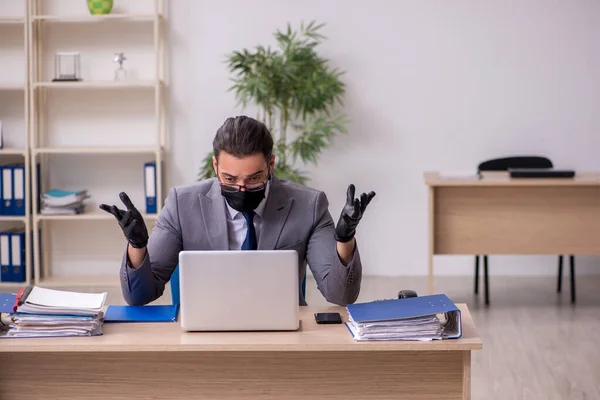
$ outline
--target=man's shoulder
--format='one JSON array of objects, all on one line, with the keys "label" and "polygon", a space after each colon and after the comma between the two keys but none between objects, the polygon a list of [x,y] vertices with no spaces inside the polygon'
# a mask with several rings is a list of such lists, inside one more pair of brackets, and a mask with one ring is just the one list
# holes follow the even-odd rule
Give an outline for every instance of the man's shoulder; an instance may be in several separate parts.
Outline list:
[{"label": "man's shoulder", "polygon": [[313,202],[320,197],[326,197],[324,192],[318,189],[311,187],[295,182],[287,180],[281,179],[277,179],[277,183],[281,189],[285,191],[288,195],[296,200],[300,200],[304,201]]},{"label": "man's shoulder", "polygon": [[216,178],[210,178],[189,184],[173,186],[171,189],[175,193],[178,198],[184,198],[195,197],[199,195],[205,195],[211,190],[213,186],[216,181]]}]

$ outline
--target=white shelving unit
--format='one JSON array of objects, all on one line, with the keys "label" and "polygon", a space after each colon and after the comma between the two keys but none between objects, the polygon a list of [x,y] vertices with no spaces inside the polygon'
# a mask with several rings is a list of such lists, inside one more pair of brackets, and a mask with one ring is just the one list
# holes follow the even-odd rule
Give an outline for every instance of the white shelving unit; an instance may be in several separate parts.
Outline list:
[{"label": "white shelving unit", "polygon": [[[0,289],[11,288],[28,284],[32,281],[32,250],[30,200],[29,150],[28,85],[27,72],[29,60],[28,55],[27,0],[14,0],[9,3],[4,0],[0,5],[0,64],[2,71],[0,78],[0,121],[3,121],[3,145],[0,151],[0,164],[5,165],[15,163],[23,164],[25,171],[25,215],[21,216],[0,215],[0,231],[13,228],[25,228],[25,282],[0,282]],[[3,15],[4,12],[13,12],[15,15]]]},{"label": "white shelving unit", "polygon": [[[156,161],[157,189],[157,209],[161,210],[164,200],[163,175],[166,140],[166,125],[165,4],[165,0],[128,0],[123,6],[146,5],[144,12],[119,9],[108,15],[90,15],[84,0],[68,8],[58,0],[28,0],[29,70],[29,131],[31,184],[33,248],[43,256],[34,258],[34,283],[45,287],[119,285],[118,269],[125,246],[124,238],[114,217],[98,208],[99,203],[116,204],[124,208],[117,196],[124,186],[151,230],[158,214],[144,214],[143,162]],[[91,197],[84,213],[77,215],[44,215],[39,212],[40,194],[55,187],[58,181],[61,189],[89,188]],[[81,81],[53,82],[53,57],[55,51],[80,51],[82,59]],[[112,75],[116,65],[112,62],[113,54],[122,51],[130,38],[144,42],[140,45],[129,45],[124,66],[137,73],[123,81],[113,81]],[[96,179],[99,195],[90,188],[82,171],[87,169],[91,179]],[[77,243],[78,230],[92,238],[96,243]],[[151,109],[151,115],[141,116],[143,106]],[[100,258],[105,267],[96,267],[92,262]],[[62,254],[70,261],[59,261]],[[153,53],[150,58],[143,50]],[[54,274],[60,268],[63,274]],[[93,111],[97,103],[99,112]],[[130,128],[138,133],[130,133]]]},{"label": "white shelving unit", "polygon": [[19,17],[0,17],[0,24],[5,25],[16,25],[20,26],[25,24],[26,20],[23,16],[23,18]]}]

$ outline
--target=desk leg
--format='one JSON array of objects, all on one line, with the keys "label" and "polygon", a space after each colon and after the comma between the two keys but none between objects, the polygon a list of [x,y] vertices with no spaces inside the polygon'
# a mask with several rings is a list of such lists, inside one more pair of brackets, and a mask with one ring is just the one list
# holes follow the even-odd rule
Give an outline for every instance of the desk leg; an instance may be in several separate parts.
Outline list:
[{"label": "desk leg", "polygon": [[434,248],[435,228],[434,224],[435,202],[435,188],[431,186],[429,188],[429,246],[428,269],[428,294],[434,294],[434,285],[433,264]]},{"label": "desk leg", "polygon": [[462,400],[471,400],[471,351],[464,351],[463,356],[463,395]]}]

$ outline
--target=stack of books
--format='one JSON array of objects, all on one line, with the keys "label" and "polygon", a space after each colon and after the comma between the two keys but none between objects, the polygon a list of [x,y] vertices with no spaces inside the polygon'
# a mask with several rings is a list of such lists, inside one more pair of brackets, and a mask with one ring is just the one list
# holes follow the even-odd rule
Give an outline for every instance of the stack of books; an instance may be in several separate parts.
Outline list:
[{"label": "stack of books", "polygon": [[87,192],[87,190],[81,190],[69,191],[57,189],[53,189],[42,194],[42,198],[41,200],[42,204],[41,213],[48,215],[75,215],[84,212],[85,208],[84,200],[88,199],[90,197]]},{"label": "stack of books", "polygon": [[346,306],[349,317],[347,327],[356,341],[392,340],[417,340],[426,341],[442,339],[458,338],[462,336],[462,327],[460,309],[444,294],[388,300],[381,300],[365,303],[351,304]]},{"label": "stack of books", "polygon": [[[30,286],[20,291],[14,296],[14,303],[10,312],[0,315],[0,338],[64,337],[83,336],[94,336],[101,335],[104,321],[104,305],[106,298],[106,293],[85,293],[62,291]],[[13,299],[4,294],[0,300],[0,305],[10,303]]]}]

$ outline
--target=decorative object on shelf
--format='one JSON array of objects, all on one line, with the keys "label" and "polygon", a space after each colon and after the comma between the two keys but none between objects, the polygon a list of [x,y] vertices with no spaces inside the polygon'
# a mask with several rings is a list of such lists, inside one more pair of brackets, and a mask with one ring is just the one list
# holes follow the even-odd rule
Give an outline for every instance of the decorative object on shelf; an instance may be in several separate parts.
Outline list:
[{"label": "decorative object on shelf", "polygon": [[115,70],[114,80],[119,81],[126,80],[127,76],[127,72],[123,67],[123,62],[128,59],[125,57],[123,52],[119,53],[115,53],[114,63],[115,62],[119,64],[119,68]]},{"label": "decorative object on shelf", "polygon": [[80,52],[56,52],[54,59],[54,64],[55,72],[53,81],[81,81],[80,72]]},{"label": "decorative object on shelf", "polygon": [[113,6],[113,0],[87,0],[87,5],[89,10],[92,15],[101,15],[110,14],[112,10]]},{"label": "decorative object on shelf", "polygon": [[[227,60],[230,73],[235,74],[232,80],[234,84],[229,90],[235,92],[238,103],[245,107],[249,102],[258,108],[257,119],[264,122],[273,135],[275,143],[274,152],[276,156],[275,175],[279,178],[304,184],[308,179],[304,172],[297,168],[296,162],[299,158],[304,164],[311,163],[316,164],[319,154],[330,145],[334,136],[341,133],[346,133],[347,118],[344,114],[335,112],[334,106],[341,103],[345,90],[345,84],[340,78],[343,73],[330,66],[328,60],[317,53],[317,47],[325,37],[318,31],[324,24],[316,25],[314,21],[305,26],[302,22],[299,32],[293,31],[289,24],[283,32],[277,30],[274,35],[279,49],[275,50],[261,45],[252,50],[244,49],[230,53]],[[205,158],[197,179],[205,179],[215,176],[211,152]],[[293,140],[288,139],[288,128],[296,133]]]}]

